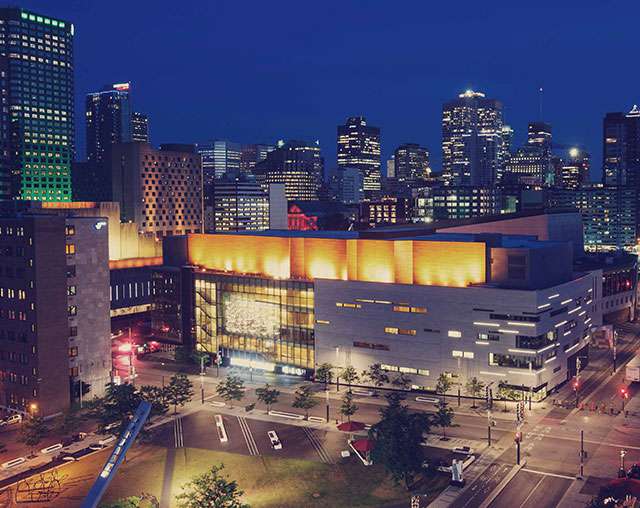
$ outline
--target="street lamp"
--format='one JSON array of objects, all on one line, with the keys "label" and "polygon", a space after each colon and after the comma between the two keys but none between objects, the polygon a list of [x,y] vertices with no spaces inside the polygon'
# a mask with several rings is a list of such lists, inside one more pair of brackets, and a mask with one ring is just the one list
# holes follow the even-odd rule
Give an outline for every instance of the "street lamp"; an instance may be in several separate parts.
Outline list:
[{"label": "street lamp", "polygon": [[620,452],[620,468],[618,472],[618,477],[621,478],[627,477],[626,476],[625,466],[625,462],[624,458],[627,452],[623,449],[621,449]]},{"label": "street lamp", "polygon": [[34,416],[36,415],[38,410],[38,406],[37,403],[34,402],[30,404],[30,411],[32,416]]}]

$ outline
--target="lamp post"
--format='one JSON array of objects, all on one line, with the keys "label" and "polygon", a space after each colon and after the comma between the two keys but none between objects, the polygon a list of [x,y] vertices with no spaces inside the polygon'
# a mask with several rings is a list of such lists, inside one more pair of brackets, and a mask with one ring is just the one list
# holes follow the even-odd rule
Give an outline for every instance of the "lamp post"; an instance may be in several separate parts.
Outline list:
[{"label": "lamp post", "polygon": [[328,387],[325,391],[326,397],[326,420],[328,424],[329,422],[329,416],[330,418],[329,409],[329,391]]},{"label": "lamp post", "polygon": [[491,412],[489,408],[487,408],[487,429],[488,435],[487,433],[488,445],[490,448],[491,444]]}]

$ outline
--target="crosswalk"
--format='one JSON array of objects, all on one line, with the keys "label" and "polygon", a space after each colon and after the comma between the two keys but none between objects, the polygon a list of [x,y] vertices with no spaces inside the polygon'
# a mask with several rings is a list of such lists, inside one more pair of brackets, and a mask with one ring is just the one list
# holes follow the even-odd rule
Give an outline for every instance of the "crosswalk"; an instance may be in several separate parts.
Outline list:
[{"label": "crosswalk", "polygon": [[313,447],[320,457],[321,461],[328,464],[332,464],[334,463],[329,454],[318,437],[317,437],[312,429],[305,427],[303,427],[304,432],[307,437],[311,443]]},{"label": "crosswalk", "polygon": [[184,437],[182,423],[182,417],[178,417],[174,419],[173,431],[174,429],[174,448],[184,448]]},{"label": "crosswalk", "polygon": [[237,416],[238,422],[250,454],[250,455],[255,456],[261,455],[260,454],[254,438],[247,421],[245,417]]}]

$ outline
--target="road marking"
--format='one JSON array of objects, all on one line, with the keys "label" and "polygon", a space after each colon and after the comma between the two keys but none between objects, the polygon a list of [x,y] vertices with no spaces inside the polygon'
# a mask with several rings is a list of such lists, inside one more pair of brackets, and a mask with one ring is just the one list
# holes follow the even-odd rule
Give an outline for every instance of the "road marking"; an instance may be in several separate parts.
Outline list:
[{"label": "road marking", "polygon": [[238,421],[250,454],[251,455],[256,456],[260,455],[260,454],[253,436],[245,417],[237,416]]},{"label": "road marking", "polygon": [[524,507],[528,500],[531,498],[535,491],[544,480],[546,478],[543,476],[536,484],[521,504],[520,508]]},{"label": "road marking", "polygon": [[174,427],[173,425],[174,435],[174,448],[180,448],[184,447],[184,439],[182,423],[182,417],[177,417],[174,421]]},{"label": "road marking", "polygon": [[523,468],[522,471],[540,475],[544,476],[548,476],[560,478],[565,479],[572,481],[574,481],[576,477],[572,477],[565,475],[554,473],[529,469],[527,468]]},{"label": "road marking", "polygon": [[334,464],[329,454],[319,439],[315,434],[313,430],[306,427],[303,427],[304,432],[310,441],[313,447],[320,457],[322,462],[329,464]]}]

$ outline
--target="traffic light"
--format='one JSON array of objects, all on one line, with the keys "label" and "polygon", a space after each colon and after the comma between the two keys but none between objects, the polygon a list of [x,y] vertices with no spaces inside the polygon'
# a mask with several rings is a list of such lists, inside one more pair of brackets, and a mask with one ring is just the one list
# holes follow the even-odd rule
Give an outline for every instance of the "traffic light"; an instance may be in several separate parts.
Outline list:
[{"label": "traffic light", "polygon": [[573,387],[574,391],[577,391],[579,387],[579,384],[578,380],[575,380],[573,384]]},{"label": "traffic light", "polygon": [[489,405],[490,401],[490,393],[488,385],[485,389],[485,400],[487,405]]},{"label": "traffic light", "polygon": [[620,394],[621,398],[626,399],[629,397],[629,393],[628,392],[627,387],[621,387],[620,390]]}]

